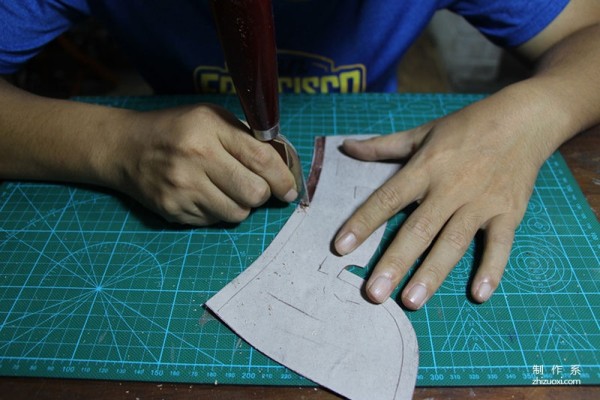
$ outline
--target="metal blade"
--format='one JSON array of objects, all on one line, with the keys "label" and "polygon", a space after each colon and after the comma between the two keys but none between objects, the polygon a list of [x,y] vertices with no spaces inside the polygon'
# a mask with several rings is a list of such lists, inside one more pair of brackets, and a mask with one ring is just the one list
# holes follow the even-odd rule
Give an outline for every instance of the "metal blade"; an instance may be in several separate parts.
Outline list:
[{"label": "metal blade", "polygon": [[285,136],[279,134],[274,139],[269,142],[278,152],[292,173],[295,179],[297,191],[301,197],[300,204],[303,206],[309,206],[310,202],[309,195],[307,188],[306,181],[303,174],[302,168],[297,151]]}]

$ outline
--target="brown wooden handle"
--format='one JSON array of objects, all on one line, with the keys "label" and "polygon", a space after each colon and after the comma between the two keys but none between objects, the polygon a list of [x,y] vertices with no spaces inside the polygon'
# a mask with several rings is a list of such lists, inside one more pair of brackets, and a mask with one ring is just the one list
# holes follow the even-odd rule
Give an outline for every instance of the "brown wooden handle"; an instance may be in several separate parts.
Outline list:
[{"label": "brown wooden handle", "polygon": [[226,63],[235,87],[248,123],[259,139],[268,140],[274,137],[277,133],[267,138],[260,138],[256,131],[269,131],[278,128],[279,118],[278,93],[278,79],[273,14],[271,0],[211,0],[214,18],[223,50]]}]

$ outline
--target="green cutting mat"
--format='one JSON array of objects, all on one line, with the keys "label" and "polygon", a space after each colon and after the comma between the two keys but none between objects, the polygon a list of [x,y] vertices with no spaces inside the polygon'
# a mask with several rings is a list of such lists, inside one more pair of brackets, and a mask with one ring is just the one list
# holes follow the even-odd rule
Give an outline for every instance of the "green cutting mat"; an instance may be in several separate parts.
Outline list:
[{"label": "green cutting mat", "polygon": [[[304,385],[311,383],[259,354],[204,310],[203,303],[253,262],[270,243],[291,213],[294,206],[282,207],[273,204],[256,212],[245,222],[233,228],[184,229],[168,225],[125,197],[93,188],[29,183],[4,183],[0,188],[0,374],[6,375],[186,382]],[[563,383],[600,384],[600,227],[560,155],[554,154],[542,168],[526,215],[520,227],[505,276],[491,302],[477,306],[466,299],[466,286],[477,251],[473,245],[437,294],[422,311],[407,313],[417,333],[420,347],[419,385],[528,385],[562,379]],[[347,96],[290,96],[282,98],[282,129],[297,146],[308,169],[314,136],[359,133],[386,133],[414,126],[456,110],[480,97],[464,95],[369,95]],[[88,98],[84,101],[145,110],[201,101],[217,102],[241,116],[236,97],[151,98]],[[391,226],[397,226],[405,215],[398,215]]]}]

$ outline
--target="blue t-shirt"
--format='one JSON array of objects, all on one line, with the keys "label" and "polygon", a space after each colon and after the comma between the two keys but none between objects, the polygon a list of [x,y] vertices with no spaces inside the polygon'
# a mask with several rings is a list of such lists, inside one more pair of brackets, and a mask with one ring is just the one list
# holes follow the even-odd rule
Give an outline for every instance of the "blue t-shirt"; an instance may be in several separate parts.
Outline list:
[{"label": "blue t-shirt", "polygon": [[[569,0],[403,0],[273,0],[281,91],[289,92],[318,93],[373,91],[394,91],[396,87],[395,72],[398,60],[426,26],[435,11],[446,8],[463,16],[493,42],[504,47],[515,47],[530,39],[546,27],[565,7]],[[140,72],[157,93],[190,93],[229,92],[233,90],[223,59],[207,0],[4,0],[0,4],[0,74],[12,74],[47,43],[86,16],[92,15],[102,22],[119,41]]]}]

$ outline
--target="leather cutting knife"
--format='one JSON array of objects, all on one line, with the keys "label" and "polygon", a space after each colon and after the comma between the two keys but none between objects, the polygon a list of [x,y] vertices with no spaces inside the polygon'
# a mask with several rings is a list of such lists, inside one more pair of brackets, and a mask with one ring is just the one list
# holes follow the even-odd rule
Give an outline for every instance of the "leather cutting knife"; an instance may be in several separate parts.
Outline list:
[{"label": "leather cutting knife", "polygon": [[291,143],[281,134],[279,120],[278,77],[273,14],[271,0],[211,0],[213,14],[227,66],[248,123],[254,135],[258,140],[268,142],[278,151],[294,176],[297,190],[303,206],[309,204],[308,192],[297,152]]}]

